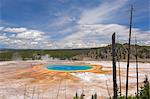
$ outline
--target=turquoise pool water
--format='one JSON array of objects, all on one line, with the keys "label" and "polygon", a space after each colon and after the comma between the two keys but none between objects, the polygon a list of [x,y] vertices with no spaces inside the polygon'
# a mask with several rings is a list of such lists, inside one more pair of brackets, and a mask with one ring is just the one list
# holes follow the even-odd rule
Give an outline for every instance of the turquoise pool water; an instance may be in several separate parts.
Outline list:
[{"label": "turquoise pool water", "polygon": [[88,70],[93,68],[93,66],[87,66],[89,65],[85,66],[87,65],[83,66],[73,65],[48,65],[45,67],[49,70],[62,71],[75,71]]}]

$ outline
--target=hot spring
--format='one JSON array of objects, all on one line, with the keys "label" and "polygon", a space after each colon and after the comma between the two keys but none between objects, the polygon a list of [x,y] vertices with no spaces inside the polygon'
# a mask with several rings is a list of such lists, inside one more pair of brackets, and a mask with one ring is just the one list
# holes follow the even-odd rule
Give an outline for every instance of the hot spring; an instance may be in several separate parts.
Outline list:
[{"label": "hot spring", "polygon": [[79,66],[81,65],[48,65],[45,67],[49,70],[60,71],[65,71],[69,72],[76,71],[82,71],[89,70],[93,68],[93,66],[85,65]]}]

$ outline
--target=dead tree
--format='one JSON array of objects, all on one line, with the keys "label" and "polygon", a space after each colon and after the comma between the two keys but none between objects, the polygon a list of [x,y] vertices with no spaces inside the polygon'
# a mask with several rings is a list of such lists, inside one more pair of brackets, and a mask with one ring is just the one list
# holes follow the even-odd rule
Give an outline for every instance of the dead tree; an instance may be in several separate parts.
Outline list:
[{"label": "dead tree", "polygon": [[94,99],[97,99],[97,93],[94,94]]},{"label": "dead tree", "polygon": [[116,48],[115,37],[115,33],[113,33],[112,38],[112,57],[113,71],[113,85],[114,97],[113,95],[114,99],[117,99],[117,84],[116,71]]},{"label": "dead tree", "polygon": [[80,98],[80,99],[84,99],[85,94],[82,92]]},{"label": "dead tree", "polygon": [[[119,55],[117,53],[117,58],[118,65],[119,75],[119,89],[120,97],[122,94],[121,81],[121,73],[120,66],[120,62]],[[116,52],[120,54],[119,51],[119,49],[116,50],[118,51]]]},{"label": "dead tree", "polygon": [[131,38],[132,26],[132,16],[133,6],[131,4],[131,11],[130,20],[130,24],[129,37],[128,50],[127,64],[127,70],[126,83],[126,99],[128,98],[128,80],[129,70],[130,56],[130,52],[131,54],[130,49]]},{"label": "dead tree", "polygon": [[137,49],[137,42],[135,37],[135,52],[136,64],[136,71],[137,83],[137,99],[139,98],[138,95],[139,94],[138,89],[139,89],[138,84],[138,62]]}]

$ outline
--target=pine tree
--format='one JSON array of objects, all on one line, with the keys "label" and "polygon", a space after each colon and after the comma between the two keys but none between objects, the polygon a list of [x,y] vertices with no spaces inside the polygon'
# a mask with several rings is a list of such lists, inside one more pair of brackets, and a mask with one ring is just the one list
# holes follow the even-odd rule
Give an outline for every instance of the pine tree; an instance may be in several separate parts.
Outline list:
[{"label": "pine tree", "polygon": [[83,92],[80,97],[80,99],[84,99],[84,95],[85,96]]},{"label": "pine tree", "polygon": [[140,99],[150,99],[150,86],[147,75],[145,78],[144,85],[145,86],[141,87],[140,94]]},{"label": "pine tree", "polygon": [[95,99],[94,98],[93,94],[91,99]]},{"label": "pine tree", "polygon": [[94,94],[94,99],[97,99],[97,93]]},{"label": "pine tree", "polygon": [[79,99],[78,94],[76,91],[76,96],[72,99]]}]

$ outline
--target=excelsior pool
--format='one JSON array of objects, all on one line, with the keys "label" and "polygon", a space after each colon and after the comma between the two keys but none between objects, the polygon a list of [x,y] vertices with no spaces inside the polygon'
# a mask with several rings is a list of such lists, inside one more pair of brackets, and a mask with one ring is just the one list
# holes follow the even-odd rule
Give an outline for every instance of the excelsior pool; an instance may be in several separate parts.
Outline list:
[{"label": "excelsior pool", "polygon": [[80,71],[89,70],[93,68],[93,66],[83,65],[84,66],[80,65],[82,66],[78,65],[48,65],[45,67],[49,70],[60,71],[67,71],[67,72],[71,71],[69,72],[74,71]]}]

